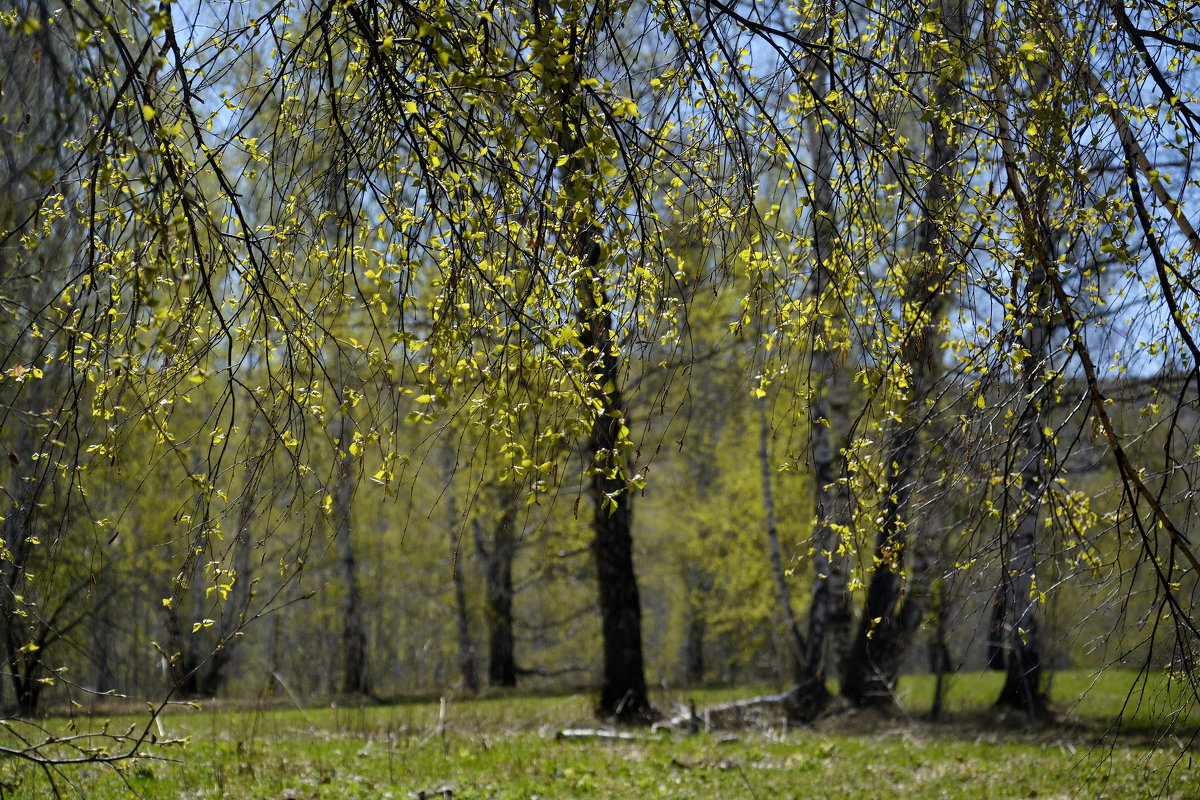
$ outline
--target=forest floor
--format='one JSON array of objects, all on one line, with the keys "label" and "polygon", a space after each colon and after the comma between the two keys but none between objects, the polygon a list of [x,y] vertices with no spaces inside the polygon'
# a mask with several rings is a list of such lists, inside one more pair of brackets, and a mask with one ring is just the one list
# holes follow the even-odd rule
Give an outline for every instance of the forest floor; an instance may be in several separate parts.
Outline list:
[{"label": "forest floor", "polygon": [[[990,712],[987,701],[998,691],[998,675],[958,675],[949,684],[942,720],[927,719],[934,683],[928,676],[904,679],[894,713],[840,711],[810,727],[796,728],[767,720],[752,728],[691,733],[643,728],[619,731],[621,738],[604,738],[591,715],[587,694],[533,697],[526,694],[381,705],[329,705],[319,708],[177,708],[163,714],[151,728],[160,743],[146,751],[148,757],[116,768],[92,765],[46,771],[16,759],[0,760],[0,798],[78,797],[99,800],[114,798],[262,798],[266,800],[315,800],[319,798],[517,799],[552,798],[824,798],[881,800],[1170,797],[1182,800],[1200,799],[1200,769],[1192,766],[1198,710],[1174,706],[1168,684],[1155,677],[1131,696],[1132,672],[1109,671],[1098,679],[1080,672],[1057,673],[1052,688],[1056,720],[1035,726]],[[749,689],[708,689],[655,697],[662,707],[694,701],[698,707],[754,695]],[[42,723],[52,735],[69,734],[67,719],[52,718]],[[1170,731],[1155,721],[1170,709],[1183,712]],[[33,734],[10,721],[0,739]],[[108,719],[110,731],[137,723],[134,717]],[[101,718],[76,719],[78,730],[105,724]],[[1111,724],[1124,707],[1120,729]],[[163,739],[187,742],[162,746]]]}]

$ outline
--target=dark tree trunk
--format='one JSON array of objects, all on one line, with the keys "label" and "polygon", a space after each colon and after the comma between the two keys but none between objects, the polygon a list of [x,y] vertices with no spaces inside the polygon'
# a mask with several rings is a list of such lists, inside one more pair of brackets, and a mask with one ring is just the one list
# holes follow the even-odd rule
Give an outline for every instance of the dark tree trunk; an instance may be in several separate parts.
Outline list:
[{"label": "dark tree trunk", "polygon": [[603,500],[597,502],[592,549],[597,567],[603,643],[603,664],[599,711],[626,720],[638,719],[647,716],[650,708],[645,686],[641,634],[641,610],[632,557],[631,516],[630,499],[623,482],[598,475],[593,480],[593,485],[603,498],[619,492],[615,509],[605,509]]},{"label": "dark tree trunk", "polygon": [[44,685],[40,680],[43,676],[40,662],[33,659],[27,659],[18,668],[13,671],[13,681],[16,698],[16,715],[21,718],[29,718],[37,716],[40,699],[40,695]]},{"label": "dark tree trunk", "polygon": [[22,591],[20,583],[27,567],[30,547],[28,540],[32,535],[32,488],[14,496],[22,498],[9,512],[5,525],[5,545],[8,555],[0,566],[4,581],[2,602],[4,642],[8,676],[14,693],[16,713],[22,718],[36,715],[42,685],[37,680],[43,676],[40,669],[41,659],[37,651],[31,651],[26,646],[34,641],[38,634],[36,617],[23,608],[24,603],[18,599]]},{"label": "dark tree trunk", "polygon": [[[699,686],[704,683],[708,666],[706,658],[706,638],[708,630],[709,602],[714,586],[714,577],[710,567],[704,560],[685,556],[678,560],[679,574],[685,589],[685,639],[682,651],[682,672],[687,686]],[[694,498],[697,510],[707,508],[714,484],[725,476],[716,468],[726,419],[719,415],[710,419],[706,436],[686,450],[687,469],[691,479],[686,491]],[[692,374],[698,390],[695,400],[701,407],[710,407],[722,402],[723,395],[720,383]],[[704,552],[715,545],[714,534],[705,521],[700,519],[696,533],[699,551]],[[766,504],[772,509],[768,516],[773,517],[773,507],[768,500]]]},{"label": "dark tree trunk", "polygon": [[458,632],[460,669],[464,685],[469,692],[476,693],[480,687],[478,675],[476,670],[475,647],[473,638],[471,634],[464,575],[461,563],[457,556],[462,551],[457,550],[453,577]]},{"label": "dark tree trunk", "polygon": [[[899,598],[901,583],[896,562],[880,561],[872,575],[859,628],[847,657],[841,688],[842,695],[858,706],[879,706],[892,704],[895,681],[894,662],[885,657],[895,652],[893,644],[899,633],[895,605]],[[881,548],[877,546],[877,556]]]},{"label": "dark tree trunk", "polygon": [[1001,589],[1001,595],[993,604],[987,644],[987,666],[989,670],[1002,671],[1006,670],[1005,659],[1005,646],[1004,637],[1007,603]]},{"label": "dark tree trunk", "polygon": [[943,707],[945,684],[945,675],[953,669],[948,645],[946,639],[948,605],[947,586],[940,582],[933,594],[934,629],[928,643],[929,669],[935,676],[935,689],[929,717],[935,720],[939,718]]},{"label": "dark tree trunk", "polygon": [[513,607],[514,591],[512,573],[516,549],[516,538],[511,530],[515,520],[516,495],[503,498],[501,513],[493,528],[490,546],[484,543],[482,534],[477,528],[476,545],[485,562],[487,617],[489,643],[488,660],[488,680],[490,685],[498,687],[514,687],[517,681]]},{"label": "dark tree trunk", "polygon": [[787,665],[793,681],[798,683],[803,680],[805,672],[805,653],[806,645],[793,609],[789,585],[783,563],[777,528],[771,477],[772,469],[769,451],[770,428],[765,398],[760,396],[757,402],[759,417],[759,457],[764,513],[764,524],[768,546],[768,552],[785,626]]},{"label": "dark tree trunk", "polygon": [[702,609],[694,604],[689,604],[685,641],[683,655],[684,678],[686,685],[693,687],[703,685],[705,678],[704,640],[706,629],[706,620]]},{"label": "dark tree trunk", "polygon": [[[450,443],[442,445],[443,465],[443,474],[445,482],[446,521],[451,549],[453,553],[452,578],[455,602],[459,657],[459,668],[464,686],[472,693],[478,692],[480,685],[476,664],[476,647],[471,631],[470,616],[467,600],[465,576],[462,561],[462,523],[459,517],[453,489],[453,480],[456,470],[455,455]],[[480,552],[486,563],[487,555],[481,545]],[[476,531],[476,544],[480,543],[478,531]]]},{"label": "dark tree trunk", "polygon": [[221,612],[221,619],[215,648],[206,661],[198,666],[191,687],[197,696],[213,698],[227,681],[238,633],[245,623],[252,594],[253,579],[250,568],[250,556],[252,548],[251,524],[259,497],[262,457],[253,455],[247,463],[248,473],[239,509],[237,533],[233,544],[232,563],[234,578],[232,589]]},{"label": "dark tree trunk", "polygon": [[[1019,423],[1015,439],[1021,461],[1018,477],[1018,511],[1012,531],[1002,542],[1003,562],[1001,584],[1004,609],[1002,641],[1004,645],[1006,680],[997,702],[998,706],[1018,709],[1037,717],[1046,710],[1046,700],[1041,685],[1041,650],[1036,611],[1038,600],[1036,589],[1036,547],[1042,497],[1045,487],[1045,453],[1043,404],[1047,385],[1041,376],[1049,350],[1050,325],[1039,312],[1032,312],[1024,345],[1029,355],[1022,361],[1021,396],[1029,400]],[[1031,307],[1036,309],[1049,301],[1044,269],[1034,266],[1027,293]]]},{"label": "dark tree trunk", "polygon": [[949,652],[940,629],[935,640],[930,642],[929,649],[930,666],[935,676],[934,696],[930,711],[930,717],[935,720],[940,718],[943,707],[945,692],[945,675],[951,670]]},{"label": "dark tree trunk", "polygon": [[[714,586],[713,577],[703,564],[697,563],[696,559],[684,558],[681,563],[682,577],[686,591],[685,600],[686,608],[684,645],[682,651],[682,670],[686,686],[699,686],[704,683],[708,666],[706,658],[706,639],[708,628],[708,601]],[[715,473],[711,468],[711,462],[699,458],[696,483],[697,501],[703,502]],[[698,536],[702,547],[711,538],[707,528],[701,527]]]},{"label": "dark tree trunk", "polygon": [[[32,605],[35,600],[24,583],[33,558],[41,505],[52,477],[42,466],[49,461],[33,461],[33,455],[41,445],[42,436],[31,420],[11,410],[8,426],[17,430],[14,440],[9,443],[9,460],[13,461],[11,482],[6,501],[8,507],[3,524],[4,559],[0,559],[0,613],[9,681],[13,689],[17,714],[22,717],[36,716],[43,684],[39,681],[47,676],[42,660],[44,655],[40,648],[45,647],[52,637],[41,621],[46,610]],[[38,393],[46,385],[36,381],[29,391],[33,396],[26,401],[38,406],[43,399]],[[38,649],[27,648],[31,644],[37,645]]]},{"label": "dark tree trunk", "polygon": [[[644,678],[641,629],[641,610],[632,552],[632,502],[619,452],[620,428],[626,424],[617,357],[611,337],[611,322],[603,300],[589,281],[583,292],[585,304],[581,314],[586,329],[583,344],[596,361],[596,385],[607,390],[602,398],[604,413],[596,413],[586,451],[592,462],[590,488],[594,504],[592,552],[597,568],[603,651],[599,712],[627,721],[646,717],[650,709]],[[581,260],[591,274],[597,266],[600,247],[595,229],[582,233]],[[622,412],[619,417],[607,412]]]},{"label": "dark tree trunk", "polygon": [[[183,619],[199,615],[194,594],[199,572],[198,554],[209,551],[212,527],[209,502],[203,495],[197,497],[195,518],[200,519],[172,593],[171,602],[165,607],[166,673],[175,691],[185,697],[214,697],[227,681],[238,634],[247,620],[246,616],[252,596],[253,580],[250,567],[250,557],[253,547],[251,525],[259,498],[261,471],[264,461],[261,456],[251,456],[246,465],[247,472],[237,520],[237,532],[231,549],[232,555],[233,585],[220,610],[215,641],[209,629],[192,630]],[[194,467],[198,473],[203,467],[195,463]],[[202,616],[209,616],[206,608]]]},{"label": "dark tree trunk", "polygon": [[351,519],[354,489],[353,469],[354,463],[349,451],[352,424],[346,415],[342,417],[338,448],[340,452],[338,479],[333,500],[336,526],[335,537],[345,591],[342,638],[343,678],[342,691],[347,695],[367,696],[371,695],[367,658],[367,641],[359,592],[357,567],[352,538],[352,523]]},{"label": "dark tree trunk", "polygon": [[[1023,307],[1017,317],[1024,353],[1019,363],[1018,401],[1024,403],[1012,441],[1012,462],[1017,465],[1017,474],[1007,476],[1006,497],[1015,498],[1016,513],[1001,525],[1001,593],[1004,605],[1003,634],[1006,680],[996,703],[997,707],[1017,709],[1037,718],[1046,712],[1046,699],[1041,683],[1041,646],[1036,610],[1038,603],[1036,572],[1037,535],[1041,508],[1048,480],[1045,406],[1051,393],[1048,375],[1053,321],[1046,309],[1053,307],[1047,267],[1055,263],[1059,232],[1052,230],[1047,222],[1051,193],[1041,167],[1048,155],[1057,150],[1061,135],[1060,125],[1052,125],[1042,128],[1043,139],[1032,155],[1031,206],[1025,206],[1023,253],[1029,272],[1024,288]],[[1031,61],[1031,95],[1038,99],[1050,85],[1049,68]],[[1015,171],[1009,151],[1004,154],[1009,171]]]},{"label": "dark tree trunk", "polygon": [[[813,583],[807,642],[801,643],[797,662],[800,669],[786,703],[787,713],[793,718],[808,722],[820,715],[828,703],[827,666],[831,642],[844,638],[837,627],[849,622],[839,605],[849,602],[843,587],[839,550],[840,528],[844,530],[849,522],[843,488],[838,483],[844,471],[843,447],[849,428],[848,408],[849,392],[833,342],[834,330],[825,310],[839,305],[832,293],[835,279],[832,265],[836,235],[833,189],[833,146],[829,126],[817,125],[810,133],[814,152],[813,209],[813,265],[810,291],[818,309],[812,325],[812,383],[809,405],[809,437],[815,510],[812,538],[813,562]],[[814,88],[825,92],[831,80],[827,66],[818,59],[814,67]],[[838,318],[842,315],[835,309],[828,316]],[[802,641],[797,627],[794,638]]]},{"label": "dark tree trunk", "polygon": [[[840,674],[841,665],[844,664],[853,642],[855,624],[853,600],[849,587],[849,575],[851,568],[848,553],[840,553],[835,550],[831,554],[831,578],[828,583],[830,611],[827,623],[826,673]],[[848,509],[849,497],[844,498]],[[835,548],[840,543],[836,538],[834,544]]]},{"label": "dark tree trunk", "polygon": [[[918,479],[916,464],[919,446],[918,435],[925,422],[924,405],[927,391],[932,384],[930,347],[936,348],[937,336],[932,318],[912,336],[927,345],[914,345],[908,353],[912,370],[912,400],[908,405],[909,420],[889,438],[891,446],[885,448],[890,463],[884,488],[883,522],[877,534],[875,553],[876,566],[869,585],[863,614],[843,671],[842,694],[858,706],[891,705],[901,667],[915,634],[922,621],[929,590],[931,566],[941,533],[936,524],[914,519],[912,511],[912,494]],[[901,604],[905,555],[908,550],[912,551],[907,590]],[[930,305],[941,306],[940,302],[930,301]]]},{"label": "dark tree trunk", "polygon": [[187,584],[181,583],[177,591],[173,593],[171,605],[166,607],[164,624],[166,635],[167,647],[164,654],[166,661],[166,676],[177,693],[188,698],[201,696],[198,685],[197,664],[193,651],[190,633],[184,635],[176,606],[183,601]]},{"label": "dark tree trunk", "polygon": [[[196,500],[194,519],[198,520],[187,550],[183,555],[180,571],[173,579],[170,601],[164,605],[164,622],[166,649],[160,652],[165,661],[164,674],[176,693],[186,698],[201,697],[197,638],[194,631],[186,627],[186,618],[196,616],[189,612],[192,587],[197,576],[198,554],[206,552],[211,524],[210,507],[202,494]],[[199,463],[194,463],[194,470],[199,473],[202,468]]]},{"label": "dark tree trunk", "polygon": [[[564,214],[566,239],[559,243],[579,264],[574,286],[583,356],[589,362],[594,388],[589,435],[582,454],[590,473],[589,488],[594,505],[592,551],[597,569],[603,654],[598,712],[627,722],[647,718],[650,710],[645,684],[641,632],[641,610],[632,552],[632,499],[619,446],[627,412],[623,396],[618,354],[605,288],[599,275],[602,236],[586,177],[592,167],[587,149],[590,120],[585,93],[581,89],[583,61],[578,62],[570,80],[558,82],[552,90],[560,97],[560,161],[569,210]],[[535,33],[547,43],[555,22],[553,4],[547,0],[535,0]],[[575,42],[575,53],[583,53],[587,42]],[[590,20],[584,30],[591,31],[598,20]]]},{"label": "dark tree trunk", "polygon": [[[883,449],[887,466],[882,494],[882,521],[876,535],[875,567],[854,641],[843,665],[842,694],[857,706],[891,705],[903,662],[922,619],[929,586],[929,570],[941,531],[921,530],[913,517],[912,498],[917,481],[921,431],[925,428],[940,354],[940,322],[947,306],[948,253],[952,244],[941,229],[956,216],[953,166],[958,150],[942,112],[952,114],[958,107],[957,88],[950,80],[939,80],[933,90],[930,126],[930,177],[923,199],[923,215],[917,229],[914,256],[903,305],[904,338],[900,346],[909,381],[896,406],[903,419],[891,425]],[[941,9],[946,33],[953,43],[958,41],[964,26],[962,5],[950,0]],[[905,556],[909,548],[915,550],[908,589],[901,606]]]},{"label": "dark tree trunk", "polygon": [[[587,276],[579,284],[584,349],[594,361],[595,386],[600,387],[601,409],[596,412],[585,451],[591,462],[590,489],[594,505],[592,551],[597,568],[603,652],[599,713],[630,721],[648,718],[650,708],[644,678],[640,601],[633,561],[632,526],[632,496],[625,476],[620,449],[621,429],[627,425],[616,346],[612,338],[611,321],[603,292],[593,281],[600,257],[599,231],[589,224],[579,235],[578,259]],[[573,175],[583,167],[573,156],[567,167]]]},{"label": "dark tree trunk", "polygon": [[252,467],[254,478],[249,494],[243,501],[239,517],[238,534],[233,546],[234,581],[228,602],[222,613],[221,639],[214,657],[213,682],[210,693],[214,694],[228,679],[229,666],[240,631],[248,620],[249,606],[253,596],[253,578],[250,566],[251,560],[250,556],[254,546],[251,528],[258,491],[258,464]]},{"label": "dark tree trunk", "polygon": [[[584,358],[590,359],[598,407],[594,410],[584,456],[591,473],[589,487],[594,505],[592,551],[597,570],[603,654],[598,712],[625,721],[648,719],[650,707],[645,686],[641,629],[641,610],[632,552],[632,499],[619,446],[627,419],[618,355],[606,293],[598,276],[601,254],[601,235],[589,197],[579,195],[575,184],[590,166],[580,153],[586,140],[586,99],[575,80],[561,86],[563,115],[564,163],[563,171],[576,230],[571,248],[580,268],[575,287]],[[551,3],[538,0],[539,20],[552,21]],[[549,26],[541,26],[543,36]]]}]

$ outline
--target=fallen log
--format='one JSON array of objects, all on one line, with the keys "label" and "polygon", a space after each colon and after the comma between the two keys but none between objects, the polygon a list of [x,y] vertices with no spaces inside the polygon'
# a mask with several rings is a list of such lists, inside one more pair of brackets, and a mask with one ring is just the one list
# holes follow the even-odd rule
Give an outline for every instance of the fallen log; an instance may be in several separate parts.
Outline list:
[{"label": "fallen log", "polygon": [[690,732],[720,730],[733,730],[751,727],[768,727],[782,722],[787,716],[785,704],[790,693],[782,693],[726,702],[698,710],[693,702],[674,716],[654,724],[651,730],[682,730]]},{"label": "fallen log", "polygon": [[637,741],[640,737],[632,733],[623,731],[617,731],[606,729],[581,728],[559,730],[556,735],[556,740],[603,740],[626,741]]}]

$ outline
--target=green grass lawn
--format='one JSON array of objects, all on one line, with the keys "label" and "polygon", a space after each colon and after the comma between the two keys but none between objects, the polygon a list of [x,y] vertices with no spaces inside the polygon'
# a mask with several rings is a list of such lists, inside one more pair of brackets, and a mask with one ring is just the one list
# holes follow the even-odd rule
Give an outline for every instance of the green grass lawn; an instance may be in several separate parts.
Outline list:
[{"label": "green grass lawn", "polygon": [[[537,698],[518,696],[446,703],[412,703],[367,707],[245,711],[179,710],[162,716],[159,734],[188,740],[186,746],[151,749],[152,758],[113,767],[73,767],[56,775],[57,787],[64,797],[223,798],[291,799],[443,797],[437,791],[447,786],[456,798],[904,798],[1134,798],[1161,796],[1190,800],[1200,797],[1200,769],[1193,769],[1186,730],[1157,736],[1150,702],[1142,703],[1124,734],[1096,743],[1125,699],[1133,673],[1109,672],[1096,682],[1082,673],[1059,673],[1052,687],[1062,723],[1032,730],[1011,720],[1004,724],[986,710],[999,676],[956,676],[946,695],[947,720],[934,724],[921,719],[932,696],[932,679],[917,677],[902,682],[897,714],[843,713],[804,730],[770,726],[751,731],[688,734],[633,730],[633,741],[561,740],[555,736],[562,728],[593,725],[586,695]],[[39,798],[54,796],[46,773],[13,759],[1,762],[2,797]],[[753,694],[752,690],[706,690],[657,701],[693,699],[701,705]],[[46,723],[54,733],[67,733],[65,719]],[[1144,695],[1151,701],[1165,689],[1159,680]],[[125,729],[130,719],[113,719],[109,730]],[[102,720],[80,720],[78,726],[101,726]]]}]

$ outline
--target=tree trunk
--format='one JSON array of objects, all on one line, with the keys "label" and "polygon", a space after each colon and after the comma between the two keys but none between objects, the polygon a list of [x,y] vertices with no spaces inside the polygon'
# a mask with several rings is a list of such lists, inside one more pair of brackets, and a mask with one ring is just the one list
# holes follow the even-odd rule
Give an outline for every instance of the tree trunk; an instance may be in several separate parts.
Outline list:
[{"label": "tree trunk", "polygon": [[[1024,352],[1019,361],[1018,400],[1024,403],[1011,444],[1012,461],[1018,465],[1017,475],[1007,475],[1006,500],[1015,494],[1015,513],[1001,521],[1001,594],[1004,605],[1003,632],[1006,680],[995,705],[1021,710],[1036,718],[1046,712],[1046,700],[1041,684],[1041,646],[1035,611],[1038,603],[1036,572],[1036,548],[1040,513],[1047,482],[1047,443],[1044,431],[1046,417],[1044,405],[1049,401],[1051,385],[1045,376],[1050,356],[1053,304],[1047,267],[1057,261],[1055,250],[1059,234],[1047,223],[1051,193],[1044,172],[1044,162],[1059,149],[1063,130],[1058,124],[1042,126],[1040,139],[1031,143],[1030,196],[1024,195],[1002,104],[1000,121],[1006,171],[1021,214],[1023,257],[1028,270],[1019,314],[1014,314]],[[1039,100],[1050,86],[1049,68],[1039,63],[1030,62],[1030,97]]]},{"label": "tree trunk", "polygon": [[[908,531],[914,521],[911,501],[917,480],[921,433],[925,426],[940,354],[940,323],[948,303],[946,285],[952,277],[945,252],[951,240],[943,230],[956,214],[953,168],[958,149],[946,120],[958,110],[957,86],[949,80],[938,80],[931,97],[929,180],[923,197],[923,214],[917,229],[913,257],[902,308],[904,337],[900,345],[905,383],[896,388],[896,407],[903,417],[890,425],[883,450],[887,466],[882,494],[882,523],[877,532],[873,570],[858,630],[843,667],[842,694],[857,706],[891,705],[900,670],[915,632],[922,622],[929,585],[929,567],[940,533],[917,529]],[[961,5],[952,0],[943,4],[942,15],[948,38],[957,43],[964,25]],[[908,547],[914,547],[922,563],[914,556],[908,590],[901,605],[905,555]]]},{"label": "tree trunk", "polygon": [[[599,710],[620,719],[631,720],[646,717],[650,708],[645,686],[641,636],[641,610],[632,559],[631,517],[630,498],[625,491],[624,481],[602,477],[599,469],[593,480],[593,491],[598,494],[592,549],[597,566],[603,642],[603,666]],[[605,499],[615,492],[620,492],[615,509],[604,510]]]},{"label": "tree trunk", "polygon": [[357,564],[353,547],[351,518],[354,490],[353,459],[349,451],[352,425],[348,413],[343,412],[338,442],[340,457],[338,479],[333,499],[336,528],[335,539],[344,586],[342,645],[343,673],[342,691],[348,695],[367,696],[371,694],[366,651],[367,644],[358,585]]},{"label": "tree trunk", "polygon": [[[627,722],[647,718],[650,708],[645,686],[641,630],[641,610],[632,552],[632,499],[619,446],[627,421],[618,354],[606,292],[598,274],[601,257],[601,237],[589,191],[577,185],[588,172],[589,165],[582,153],[586,139],[587,101],[580,89],[581,70],[576,69],[573,78],[561,84],[563,178],[569,203],[564,221],[574,240],[569,244],[579,267],[574,286],[583,357],[591,360],[596,402],[583,455],[590,472],[589,489],[594,505],[592,552],[597,568],[603,654],[598,712]],[[537,0],[538,35],[548,38],[554,11],[548,0]]]},{"label": "tree trunk", "polygon": [[[621,380],[606,298],[593,279],[600,257],[599,233],[592,224],[579,233],[579,260],[586,277],[580,280],[580,314],[583,331],[581,338],[585,350],[595,361],[595,385],[601,388],[600,407],[595,414],[585,452],[591,466],[590,489],[594,505],[592,552],[597,568],[603,651],[599,712],[627,721],[647,718],[650,708],[644,678],[639,591],[633,566],[632,523],[632,495],[628,486],[619,449],[622,428],[626,425],[624,401],[620,390]],[[572,174],[582,168],[576,157],[571,158]]]},{"label": "tree trunk", "polygon": [[948,606],[947,589],[945,582],[939,582],[935,590],[933,600],[934,630],[928,644],[929,669],[935,676],[934,696],[930,711],[930,717],[935,720],[940,718],[942,712],[945,692],[945,675],[953,669],[946,634]]},{"label": "tree trunk", "polygon": [[[995,671],[1002,671],[1006,670],[1005,659],[1005,620],[1007,606],[1002,587],[999,595],[993,604],[987,643],[987,669]],[[1003,577],[999,583],[1003,588],[1004,582]]]},{"label": "tree trunk", "polygon": [[[198,571],[198,555],[207,549],[212,522],[210,505],[202,492],[197,496],[193,518],[198,520],[192,532],[191,541],[183,557],[180,571],[174,576],[170,599],[164,606],[164,622],[166,649],[161,653],[165,660],[163,673],[175,692],[186,698],[201,697],[197,637],[190,628],[185,629],[187,617],[194,616],[189,610],[191,603],[191,593]],[[192,466],[194,472],[202,474],[202,466],[197,460]]]},{"label": "tree trunk", "polygon": [[827,365],[832,371],[828,385],[810,413],[813,420],[826,420],[827,424],[813,423],[811,428],[814,492],[816,515],[812,537],[813,583],[807,647],[804,658],[805,669],[792,696],[791,716],[804,721],[811,721],[822,713],[830,697],[826,683],[829,664],[844,645],[851,620],[845,559],[840,550],[842,531],[848,529],[848,502],[839,478],[844,469],[843,438],[849,426],[847,397],[838,393],[846,391],[841,368],[831,362]]},{"label": "tree trunk", "polygon": [[476,665],[474,640],[471,634],[464,576],[461,561],[457,555],[462,552],[457,543],[457,537],[451,536],[455,539],[456,555],[453,576],[459,650],[460,670],[464,686],[471,693],[477,693],[480,687]]},{"label": "tree trunk", "polygon": [[764,511],[764,520],[770,561],[784,620],[788,647],[788,665],[793,682],[799,683],[803,680],[805,672],[804,663],[805,644],[793,608],[786,573],[783,565],[777,530],[771,475],[772,471],[769,450],[770,429],[765,398],[760,396],[757,401],[759,416],[759,455]]},{"label": "tree trunk", "polygon": [[183,602],[191,579],[190,574],[185,580],[181,579],[171,599],[171,604],[166,606],[164,623],[167,647],[164,656],[166,661],[164,673],[176,693],[188,698],[200,696],[197,675],[197,663],[194,653],[189,631],[186,635],[181,626],[177,605]]},{"label": "tree trunk", "polygon": [[[848,528],[848,505],[838,481],[844,471],[844,441],[849,429],[848,409],[849,391],[832,339],[834,332],[830,317],[841,317],[831,291],[835,281],[833,260],[835,240],[833,181],[833,147],[830,128],[817,121],[809,136],[814,154],[812,204],[813,232],[813,263],[810,290],[816,305],[810,335],[812,342],[812,374],[809,407],[809,435],[815,510],[812,536],[813,582],[808,638],[801,651],[802,668],[785,704],[790,717],[808,722],[823,712],[830,695],[825,681],[830,642],[837,639],[838,626],[849,620],[837,607],[849,600],[843,588],[844,570],[840,570],[840,531]],[[827,91],[830,80],[829,66],[817,58],[813,70],[815,91]]]},{"label": "tree trunk", "polygon": [[[682,654],[682,670],[686,686],[699,686],[704,683],[708,665],[705,657],[708,613],[708,602],[714,586],[713,576],[699,559],[685,558],[681,561],[681,578],[685,591],[685,639]],[[696,479],[695,487],[698,508],[705,502],[709,485],[716,475],[711,468],[711,462],[702,458],[695,460],[693,451],[692,465]],[[712,534],[702,525],[697,535],[702,549]]]},{"label": "tree trunk", "polygon": [[706,629],[706,620],[702,607],[695,603],[689,603],[688,606],[683,657],[683,668],[685,684],[692,687],[703,685],[705,677],[704,641]]},{"label": "tree trunk", "polygon": [[0,563],[0,573],[3,577],[2,600],[5,652],[9,679],[13,688],[17,716],[28,717],[36,714],[41,686],[38,682],[40,657],[26,647],[38,635],[36,617],[24,609],[25,604],[19,599],[26,590],[19,585],[27,569],[31,546],[29,542],[33,535],[34,503],[38,493],[35,484],[38,480],[17,474],[14,480],[15,489],[9,496],[19,499],[8,511],[4,527],[4,547],[7,555]]},{"label": "tree trunk", "polygon": [[1035,612],[1038,602],[1036,583],[1036,544],[1045,480],[1044,402],[1046,383],[1041,376],[1049,352],[1050,326],[1041,310],[1050,301],[1044,270],[1039,263],[1033,266],[1027,290],[1030,305],[1028,331],[1022,342],[1029,354],[1022,361],[1021,397],[1028,398],[1028,404],[1019,422],[1015,438],[1020,464],[1018,483],[1018,508],[1014,529],[1001,548],[1003,557],[1002,584],[1006,680],[997,702],[998,706],[1019,709],[1036,716],[1046,711],[1045,697],[1041,687],[1041,648]]},{"label": "tree trunk", "polygon": [[[472,693],[478,692],[480,685],[476,664],[476,648],[471,632],[469,609],[467,602],[465,579],[461,556],[463,551],[461,538],[462,526],[458,513],[452,484],[456,469],[454,450],[448,441],[442,445],[444,492],[446,507],[446,521],[450,544],[453,555],[452,576],[455,604],[458,642],[459,668],[464,686]],[[486,554],[481,550],[480,555],[487,560]]]},{"label": "tree trunk", "polygon": [[245,622],[251,596],[252,580],[250,568],[250,555],[252,548],[251,524],[259,496],[262,456],[251,456],[247,463],[248,474],[239,510],[236,538],[233,544],[232,563],[234,578],[232,589],[222,609],[218,640],[209,658],[198,670],[192,688],[199,696],[214,697],[226,681],[238,633]]},{"label": "tree trunk", "polygon": [[[44,435],[35,422],[36,414],[25,414],[13,409],[8,412],[7,424],[10,435],[16,433],[8,444],[12,473],[3,525],[4,558],[0,558],[0,613],[8,676],[14,692],[17,714],[23,718],[36,715],[43,684],[39,681],[47,676],[41,649],[54,637],[42,621],[48,610],[39,608],[26,580],[34,554],[34,542],[38,535],[39,511],[54,475],[42,466],[49,464],[49,460],[35,461],[32,456],[41,448]],[[44,391],[50,387],[43,381],[34,381],[28,388],[29,398],[22,398],[26,407],[36,408],[42,404]],[[43,533],[41,537],[49,541],[51,537]]]},{"label": "tree trunk", "polygon": [[[1014,534],[1006,547],[1003,592],[1007,613],[1004,640],[1006,644],[1006,680],[997,702],[998,706],[1015,708],[1036,716],[1046,711],[1046,700],[1041,685],[1041,649],[1036,613],[1038,598],[1036,587],[1036,544],[1042,493],[1044,486],[1039,466],[1042,460],[1039,450],[1028,452],[1021,473],[1020,489],[1023,496],[1023,504]],[[1040,418],[1041,414],[1029,413],[1030,417]]]},{"label": "tree trunk", "polygon": [[484,543],[482,532],[476,528],[476,547],[485,561],[487,618],[489,642],[488,661],[488,680],[490,685],[498,687],[513,687],[517,683],[513,607],[514,592],[512,572],[516,549],[516,540],[512,530],[515,519],[517,496],[513,494],[502,497],[500,516],[493,526],[490,546]]}]

